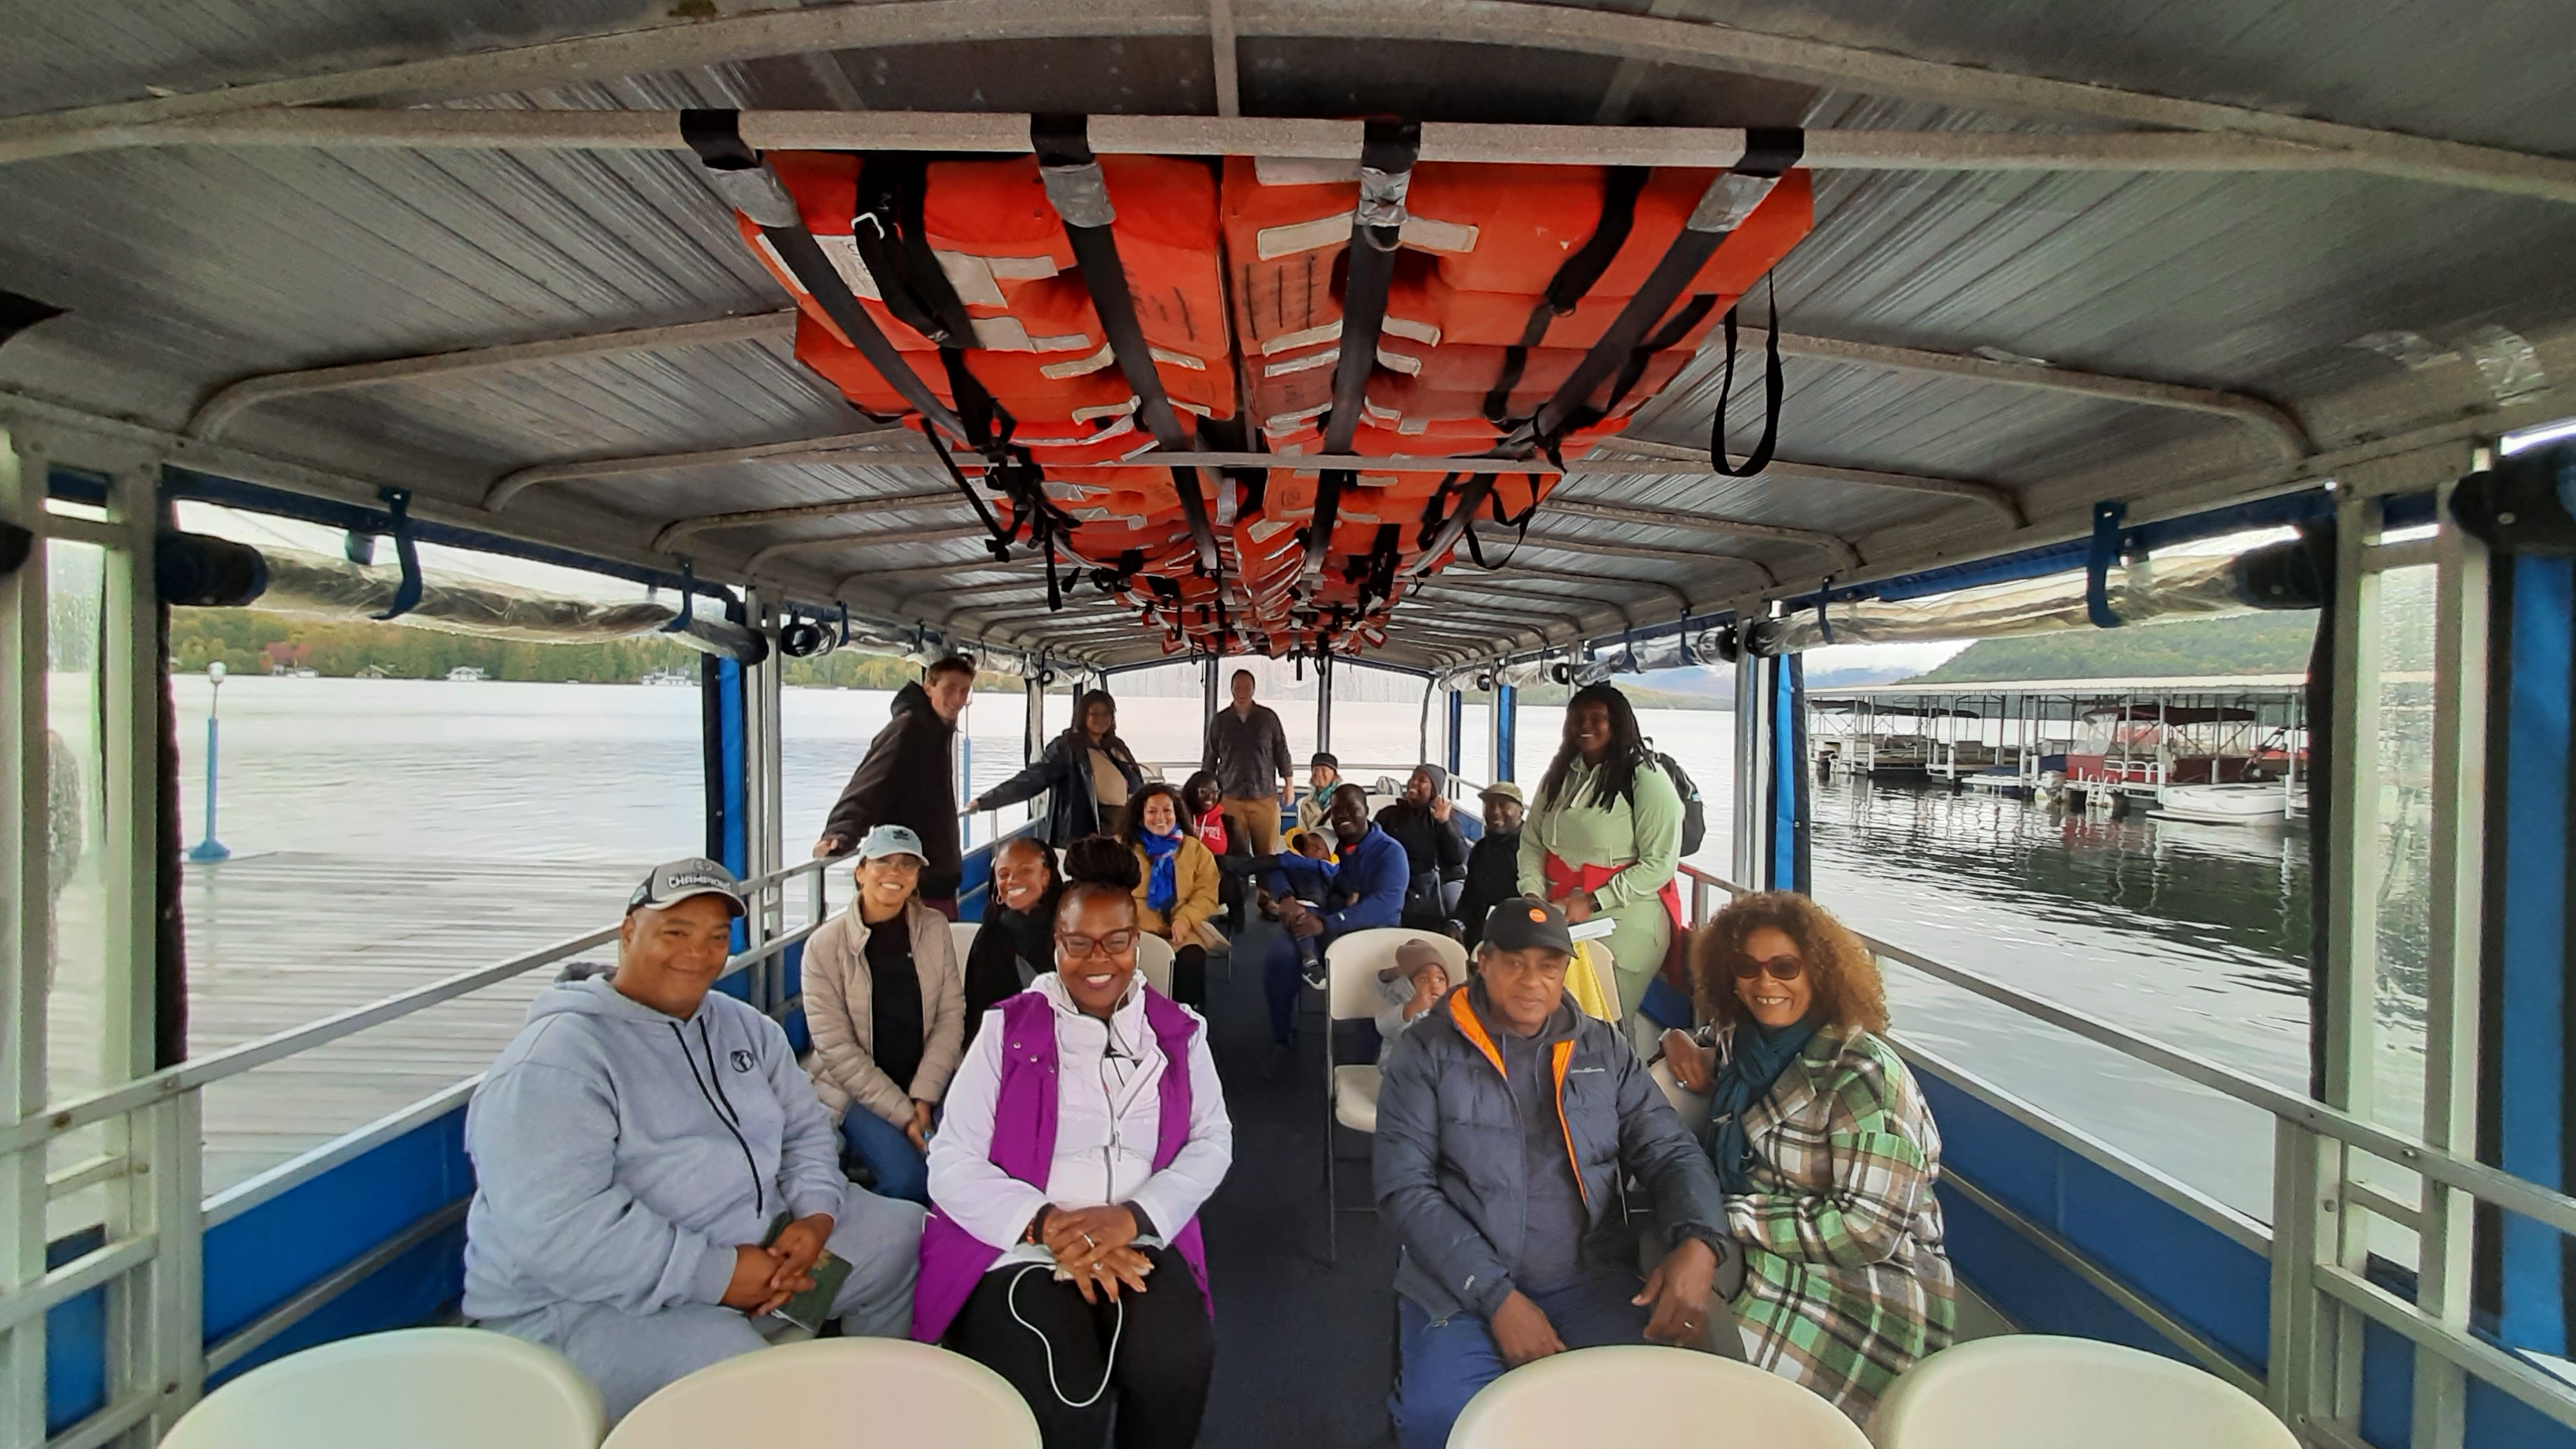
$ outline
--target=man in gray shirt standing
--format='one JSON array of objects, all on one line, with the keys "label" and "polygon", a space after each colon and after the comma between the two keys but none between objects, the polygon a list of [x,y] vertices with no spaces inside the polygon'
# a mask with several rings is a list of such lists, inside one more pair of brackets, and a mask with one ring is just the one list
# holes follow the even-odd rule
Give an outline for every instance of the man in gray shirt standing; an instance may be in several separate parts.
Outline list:
[{"label": "man in gray shirt standing", "polygon": [[1294,765],[1278,715],[1254,701],[1255,681],[1252,671],[1239,669],[1230,677],[1231,707],[1218,712],[1208,725],[1202,768],[1216,775],[1224,813],[1233,829],[1241,832],[1256,859],[1276,854],[1282,810],[1289,802]]}]

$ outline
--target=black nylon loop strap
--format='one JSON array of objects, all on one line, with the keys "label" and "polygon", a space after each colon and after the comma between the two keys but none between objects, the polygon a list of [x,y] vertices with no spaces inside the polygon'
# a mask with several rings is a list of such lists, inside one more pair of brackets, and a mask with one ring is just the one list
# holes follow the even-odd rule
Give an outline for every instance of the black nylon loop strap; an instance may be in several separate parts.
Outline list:
[{"label": "black nylon loop strap", "polygon": [[1626,243],[1633,230],[1636,205],[1652,170],[1641,167],[1612,167],[1606,177],[1603,208],[1593,233],[1580,248],[1566,258],[1531,311],[1518,344],[1506,348],[1498,380],[1485,399],[1484,414],[1499,430],[1510,431],[1509,398],[1524,373],[1528,351],[1541,345],[1555,318],[1572,313]]},{"label": "black nylon loop strap", "polygon": [[[1142,330],[1112,227],[1114,217],[1097,162],[1087,142],[1087,120],[1080,116],[1041,115],[1032,118],[1032,141],[1085,286],[1120,370],[1139,403],[1140,417],[1160,448],[1185,451],[1190,441],[1163,386]],[[1201,572],[1212,579],[1220,576],[1221,560],[1198,469],[1174,466],[1169,473],[1195,548]]]},{"label": "black nylon loop strap", "polygon": [[[1412,121],[1371,121],[1366,126],[1362,155],[1363,191],[1353,213],[1333,395],[1324,430],[1323,451],[1328,454],[1347,454],[1365,409],[1365,389],[1375,363],[1404,219],[1403,200],[1419,148],[1420,124]],[[1342,493],[1357,483],[1354,471],[1329,469],[1321,475],[1307,535],[1303,571],[1311,578],[1323,569]]]},{"label": "black nylon loop strap", "polygon": [[[961,441],[972,442],[962,421],[939,400],[883,334],[822,251],[816,239],[791,206],[783,215],[769,208],[743,211],[761,230],[782,263],[867,362],[924,420],[926,428],[940,428]],[[765,179],[765,190],[784,196],[784,188],[755,151],[740,138],[737,113],[729,110],[693,110],[682,112],[682,136],[701,159],[720,195],[738,206],[744,198],[759,204],[759,198],[740,183],[754,174]]]},{"label": "black nylon loop strap", "polygon": [[1784,391],[1775,282],[1766,282],[1769,312],[1766,348],[1765,411],[1762,435],[1740,468],[1729,461],[1725,449],[1727,403],[1734,381],[1738,333],[1737,308],[1730,308],[1724,321],[1725,366],[1711,425],[1710,448],[1712,466],[1720,475],[1745,479],[1760,474],[1772,459],[1776,444]]}]

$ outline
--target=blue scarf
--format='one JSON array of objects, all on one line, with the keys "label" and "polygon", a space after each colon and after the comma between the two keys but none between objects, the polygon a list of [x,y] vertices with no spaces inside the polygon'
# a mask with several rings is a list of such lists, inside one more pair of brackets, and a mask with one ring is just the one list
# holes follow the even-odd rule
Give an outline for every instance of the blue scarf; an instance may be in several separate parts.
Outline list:
[{"label": "blue scarf", "polygon": [[1724,1193],[1741,1196],[1754,1190],[1751,1174],[1757,1160],[1741,1121],[1745,1113],[1768,1096],[1778,1076],[1801,1052],[1822,1024],[1813,1015],[1775,1030],[1748,1019],[1734,1030],[1733,1054],[1716,1074],[1711,1088],[1712,1160]]},{"label": "blue scarf", "polygon": [[1148,830],[1140,835],[1140,843],[1147,855],[1150,869],[1146,895],[1146,906],[1159,913],[1168,913],[1176,899],[1176,857],[1185,837],[1177,831],[1167,835],[1159,835]]}]

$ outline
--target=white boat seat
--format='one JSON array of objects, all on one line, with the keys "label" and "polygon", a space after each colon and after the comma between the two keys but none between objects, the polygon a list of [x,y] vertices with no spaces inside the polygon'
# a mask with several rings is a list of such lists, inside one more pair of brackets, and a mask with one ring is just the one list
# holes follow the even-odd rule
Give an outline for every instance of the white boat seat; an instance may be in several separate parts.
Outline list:
[{"label": "white boat seat", "polygon": [[961,972],[971,951],[973,943],[981,928],[981,922],[955,921],[949,925],[956,962]]},{"label": "white boat seat", "polygon": [[1704,1137],[1710,1118],[1713,1098],[1690,1091],[1682,1085],[1668,1061],[1658,1060],[1650,1067],[1650,1075],[1687,1130],[1696,1138]]},{"label": "white boat seat", "polygon": [[1015,1388],[989,1368],[936,1346],[892,1339],[834,1338],[776,1347],[725,1360],[667,1385],[626,1416],[607,1440],[607,1449],[702,1449],[711,1445],[837,1445],[864,1442],[871,1449],[1039,1449],[1038,1424]]},{"label": "white boat seat", "polygon": [[1171,943],[1159,937],[1140,933],[1136,947],[1137,968],[1152,988],[1166,996],[1171,995],[1175,952]]},{"label": "white boat seat", "polygon": [[1869,1449],[1869,1442],[1847,1416],[1815,1393],[1785,1378],[1734,1360],[1680,1348],[1632,1345],[1581,1349],[1550,1356],[1505,1373],[1476,1394],[1456,1421],[1447,1442],[1450,1449],[1560,1449],[1573,1444],[1638,1445],[1688,1444],[1693,1449]]},{"label": "white boat seat", "polygon": [[1374,1134],[1377,1112],[1377,1100],[1381,1078],[1380,1069],[1373,1065],[1340,1065],[1333,1068],[1332,1085],[1335,1118],[1343,1127]]},{"label": "white boat seat", "polygon": [[2049,1449],[2078,1443],[2088,1449],[2155,1449],[2186,1444],[2196,1449],[2297,1449],[2297,1438],[2256,1400],[2198,1367],[2125,1346],[2086,1339],[2040,1335],[2007,1335],[1961,1344],[1933,1354],[1899,1377],[1882,1399],[1869,1423],[1869,1438],[1880,1449]]},{"label": "white boat seat", "polygon": [[360,1443],[371,1449],[595,1449],[608,1426],[600,1392],[561,1354],[489,1329],[434,1327],[366,1334],[313,1347],[263,1365],[218,1388],[187,1413],[161,1441],[167,1449],[338,1449]]}]

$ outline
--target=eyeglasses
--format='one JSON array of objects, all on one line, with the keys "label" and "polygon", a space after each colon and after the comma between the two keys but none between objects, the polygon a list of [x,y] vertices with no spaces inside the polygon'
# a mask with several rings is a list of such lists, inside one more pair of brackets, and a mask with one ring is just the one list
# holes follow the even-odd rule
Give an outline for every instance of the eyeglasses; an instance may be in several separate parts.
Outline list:
[{"label": "eyeglasses", "polygon": [[1793,954],[1760,959],[1739,958],[1730,964],[1731,973],[1737,980],[1748,980],[1766,974],[1775,980],[1785,982],[1799,979],[1806,966],[1799,956]]},{"label": "eyeglasses", "polygon": [[1140,934],[1131,930],[1110,933],[1096,938],[1059,932],[1055,938],[1060,958],[1067,961],[1080,961],[1096,957],[1120,958],[1131,954]]}]

